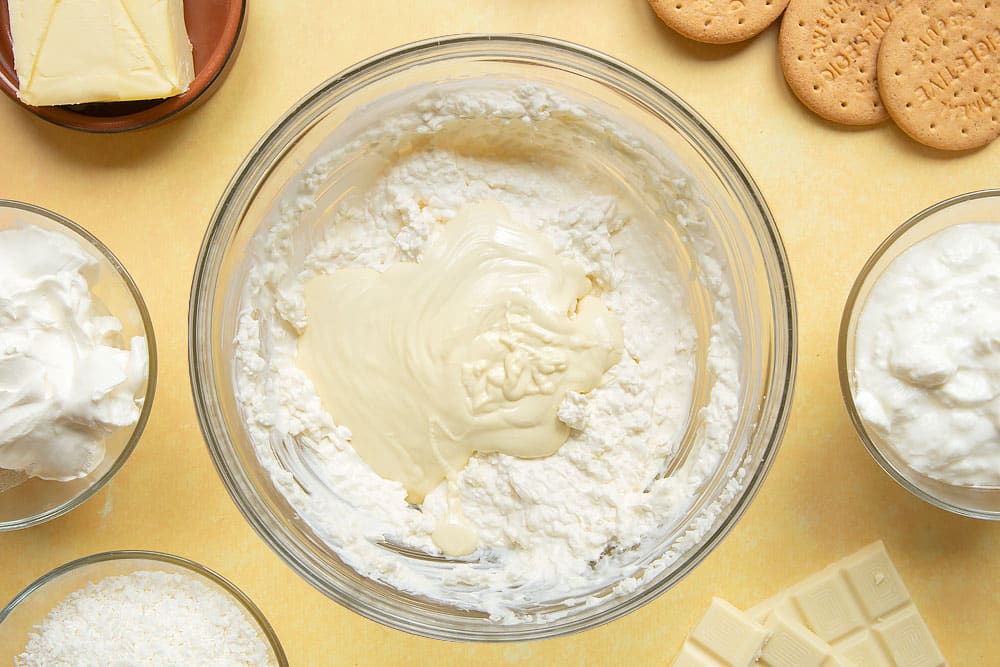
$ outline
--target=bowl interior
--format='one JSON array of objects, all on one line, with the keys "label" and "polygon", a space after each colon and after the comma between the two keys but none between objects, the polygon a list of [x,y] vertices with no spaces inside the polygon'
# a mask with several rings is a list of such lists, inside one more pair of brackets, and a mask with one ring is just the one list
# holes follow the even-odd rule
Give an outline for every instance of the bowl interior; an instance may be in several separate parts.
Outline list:
[{"label": "bowl interior", "polygon": [[155,341],[149,314],[136,286],[121,264],[101,242],[77,225],[53,213],[27,204],[0,200],[0,229],[9,229],[23,222],[71,237],[99,263],[99,275],[91,290],[95,299],[122,322],[122,340],[126,343],[133,336],[145,337],[149,351],[149,362],[146,382],[139,396],[143,402],[138,420],[133,426],[116,430],[105,441],[106,455],[97,468],[85,477],[65,482],[29,478],[21,473],[0,469],[0,531],[28,527],[56,517],[77,506],[99,490],[123,464],[137,443],[148,419],[152,404],[156,377]]},{"label": "bowl interior", "polygon": [[841,388],[851,419],[862,442],[882,468],[902,486],[919,497],[939,507],[966,516],[1000,520],[1000,489],[953,485],[930,477],[914,469],[874,432],[868,430],[854,402],[855,381],[854,376],[857,326],[867,298],[883,273],[897,257],[915,244],[944,229],[957,224],[984,222],[1000,223],[1000,190],[986,190],[964,194],[941,202],[915,215],[893,232],[879,247],[864,266],[848,298],[841,325],[838,360]]},{"label": "bowl interior", "polygon": [[271,664],[284,666],[288,664],[281,646],[273,630],[258,608],[238,589],[219,575],[191,561],[159,552],[121,551],[96,554],[68,563],[44,575],[24,590],[0,612],[0,655],[15,656],[22,652],[34,627],[42,622],[51,610],[70,594],[108,577],[121,576],[140,571],[152,571],[191,576],[237,602],[242,608],[248,621],[254,626],[269,649]]},{"label": "bowl interior", "polygon": [[[348,607],[390,626],[428,636],[455,639],[508,640],[552,636],[606,622],[655,597],[702,559],[738,518],[766,473],[783,429],[794,370],[794,310],[786,261],[771,218],[755,186],[721,140],[678,98],[627,67],[583,48],[538,38],[469,36],[419,43],[362,63],[315,90],[272,129],[242,166],[218,208],[204,243],[191,295],[192,379],[200,420],[216,465],[240,509],[265,540],[311,584]],[[642,140],[663,168],[646,182],[625,184],[653,215],[675,220],[677,214],[661,191],[685,176],[696,192],[689,215],[704,220],[714,246],[713,257],[729,270],[728,285],[741,333],[740,410],[730,445],[684,515],[664,526],[651,547],[636,558],[637,588],[628,596],[609,595],[611,588],[592,591],[606,602],[576,611],[573,601],[556,601],[530,611],[563,611],[559,620],[498,627],[481,613],[466,611],[396,589],[358,574],[297,514],[260,465],[245,428],[233,390],[232,348],[240,299],[255,237],[295,191],[303,166],[342,145],[404,97],[425,95],[429,88],[513,81],[536,82],[602,111]],[[308,251],[309,229],[321,227],[326,213],[373,170],[369,155],[363,149],[340,158],[317,198],[317,207],[303,218],[303,243],[292,254]],[[703,351],[687,432],[677,458],[664,464],[664,475],[683,463],[704,426],[701,415],[711,393],[712,377]],[[687,299],[703,343],[717,323],[711,297],[698,280],[691,280]],[[696,263],[680,243],[676,226],[663,225],[664,247],[675,251],[663,260],[697,273]],[[293,475],[307,474],[278,442],[273,453]],[[580,160],[602,160],[600,146],[579,153]],[[612,176],[619,167],[610,158],[602,166]]]}]

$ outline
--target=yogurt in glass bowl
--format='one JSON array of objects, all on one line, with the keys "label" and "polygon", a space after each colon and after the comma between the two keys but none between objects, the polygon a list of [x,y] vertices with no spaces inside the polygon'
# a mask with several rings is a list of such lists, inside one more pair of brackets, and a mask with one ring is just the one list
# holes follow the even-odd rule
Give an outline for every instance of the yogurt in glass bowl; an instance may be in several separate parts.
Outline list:
[{"label": "yogurt in glass bowl", "polygon": [[94,495],[122,467],[141,436],[150,413],[156,378],[156,353],[152,324],[141,294],[122,264],[101,241],[72,221],[31,204],[0,199],[0,365],[0,531],[32,526],[62,515]]},{"label": "yogurt in glass bowl", "polygon": [[785,254],[767,206],[743,166],[713,130],[676,95],[623,63],[578,45],[527,35],[464,35],[417,42],[360,63],[323,84],[291,109],[254,148],[223,195],[203,244],[192,288],[190,339],[192,384],[202,429],[218,470],[238,506],[260,535],[307,581],[345,606],[391,627],[435,638],[490,641],[552,637],[605,623],[649,601],[681,579],[733,526],[759,487],[776,453],[787,416],[795,367],[795,308]]},{"label": "yogurt in glass bowl", "polygon": [[1000,520],[1000,310],[1000,189],[966,193],[935,204],[907,220],[884,241],[865,264],[850,292],[841,323],[838,359],[841,387],[848,411],[861,440],[880,466],[905,489],[940,508],[975,518]]}]

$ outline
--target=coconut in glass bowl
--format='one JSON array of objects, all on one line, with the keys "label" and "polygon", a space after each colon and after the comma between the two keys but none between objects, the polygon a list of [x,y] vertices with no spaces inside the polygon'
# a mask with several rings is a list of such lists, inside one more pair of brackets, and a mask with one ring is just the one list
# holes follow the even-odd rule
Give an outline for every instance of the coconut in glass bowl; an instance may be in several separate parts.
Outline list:
[{"label": "coconut in glass bowl", "polygon": [[237,587],[217,573],[189,559],[154,551],[112,551],[83,557],[60,566],[40,577],[0,610],[0,654],[13,657],[16,667],[31,667],[55,664],[151,664],[252,665],[264,667],[285,667],[289,664],[276,634],[258,607]]}]

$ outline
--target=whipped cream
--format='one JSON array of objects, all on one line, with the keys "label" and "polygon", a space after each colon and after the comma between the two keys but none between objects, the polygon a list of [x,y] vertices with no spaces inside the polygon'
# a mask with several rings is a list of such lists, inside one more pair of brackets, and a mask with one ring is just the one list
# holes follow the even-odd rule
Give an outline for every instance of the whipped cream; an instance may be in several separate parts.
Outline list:
[{"label": "whipped cream", "polygon": [[899,255],[879,277],[864,304],[857,324],[853,378],[855,403],[860,415],[876,436],[893,448],[910,467],[933,478],[956,485],[1000,487],[1000,222],[960,224],[944,229],[919,242]]},{"label": "whipped cream", "polygon": [[[502,623],[555,619],[576,607],[597,605],[634,590],[659,574],[714,525],[715,513],[741,489],[741,472],[730,480],[718,502],[694,518],[688,515],[698,493],[717,472],[728,451],[739,411],[740,335],[733,309],[730,278],[688,174],[620,125],[611,110],[572,100],[546,87],[495,80],[463,81],[415,87],[383,101],[344,123],[286,191],[280,205],[259,231],[246,267],[234,353],[234,383],[247,431],[272,482],[319,538],[357,572],[406,592],[485,614]],[[549,456],[524,459],[499,452],[476,452],[452,480],[438,484],[416,506],[403,483],[377,475],[352,446],[353,425],[325,407],[309,375],[296,365],[297,348],[312,326],[306,288],[314,277],[364,269],[386,272],[403,262],[427,262],[463,207],[483,201],[498,202],[517,220],[548,240],[557,255],[582,267],[591,286],[587,298],[598,300],[621,324],[623,350],[596,387],[569,389],[556,408],[557,419],[570,431],[565,443]],[[464,520],[478,536],[475,552],[463,558],[445,558],[432,536],[455,494],[460,500]],[[711,304],[708,326],[692,315],[692,299]],[[345,308],[343,328],[358,319]]]},{"label": "whipped cream", "polygon": [[63,481],[85,477],[104,460],[104,439],[115,430],[136,423],[142,400],[137,398],[146,382],[148,354],[144,337],[133,337],[127,350],[121,344],[122,323],[92,298],[91,287],[99,277],[99,264],[79,243],[63,234],[24,224],[0,231],[0,467],[43,479]]}]

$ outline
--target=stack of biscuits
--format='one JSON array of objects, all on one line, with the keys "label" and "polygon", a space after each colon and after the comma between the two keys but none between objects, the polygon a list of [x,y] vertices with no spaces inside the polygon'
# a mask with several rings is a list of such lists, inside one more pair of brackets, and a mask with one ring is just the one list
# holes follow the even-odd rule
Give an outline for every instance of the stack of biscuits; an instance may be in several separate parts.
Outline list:
[{"label": "stack of biscuits", "polygon": [[662,21],[687,37],[707,43],[731,43],[748,39],[761,32],[783,13],[779,39],[779,55],[784,76],[791,90],[806,107],[827,120],[853,126],[873,125],[891,118],[905,133],[925,145],[944,150],[965,150],[984,146],[1000,135],[1000,0],[648,0]]}]

